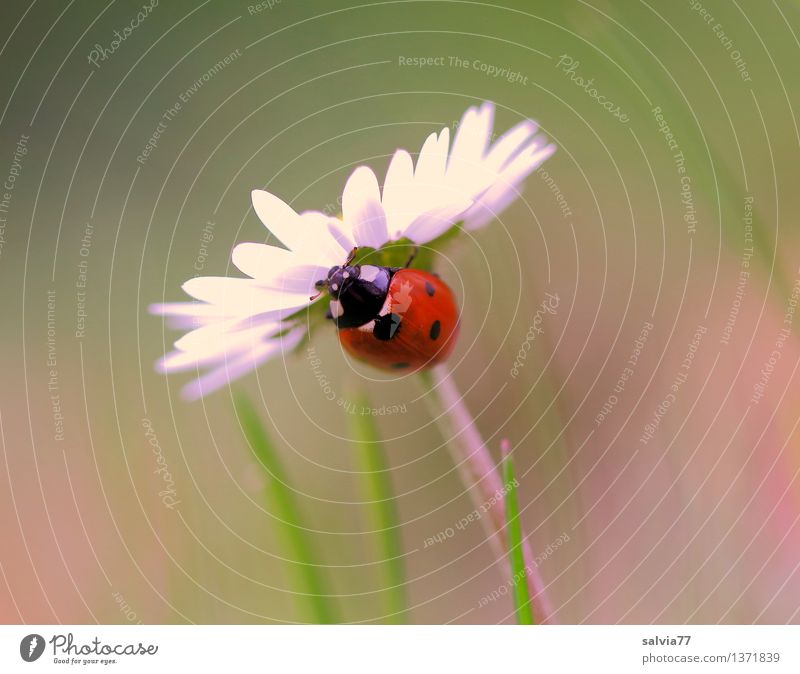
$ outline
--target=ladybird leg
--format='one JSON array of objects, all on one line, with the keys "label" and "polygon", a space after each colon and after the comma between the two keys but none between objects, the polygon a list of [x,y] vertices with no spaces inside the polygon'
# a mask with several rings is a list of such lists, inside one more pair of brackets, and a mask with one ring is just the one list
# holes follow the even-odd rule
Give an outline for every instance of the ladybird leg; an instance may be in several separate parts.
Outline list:
[{"label": "ladybird leg", "polygon": [[400,325],[402,318],[399,314],[390,313],[377,317],[374,321],[373,335],[378,339],[382,341],[386,341],[392,339],[395,335]]},{"label": "ladybird leg", "polygon": [[404,268],[408,269],[411,265],[415,258],[418,252],[419,248],[416,244],[414,246],[410,255],[407,261],[404,266]]},{"label": "ladybird leg", "polygon": [[327,280],[319,280],[315,282],[315,287],[317,291],[315,294],[310,296],[309,299],[310,301],[314,301],[319,298],[323,291],[327,286]]}]

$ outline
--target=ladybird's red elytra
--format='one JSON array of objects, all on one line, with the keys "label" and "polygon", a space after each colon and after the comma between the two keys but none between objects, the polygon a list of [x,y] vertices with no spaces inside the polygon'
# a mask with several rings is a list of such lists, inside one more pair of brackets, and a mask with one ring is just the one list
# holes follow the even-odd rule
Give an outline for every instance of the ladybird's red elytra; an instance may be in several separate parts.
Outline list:
[{"label": "ladybird's red elytra", "polygon": [[377,368],[394,372],[412,372],[427,368],[448,358],[454,349],[458,331],[458,310],[452,291],[438,276],[421,270],[363,265],[346,265],[331,268],[326,279],[319,284],[326,287],[331,297],[328,316],[337,324],[340,343],[350,355]]}]

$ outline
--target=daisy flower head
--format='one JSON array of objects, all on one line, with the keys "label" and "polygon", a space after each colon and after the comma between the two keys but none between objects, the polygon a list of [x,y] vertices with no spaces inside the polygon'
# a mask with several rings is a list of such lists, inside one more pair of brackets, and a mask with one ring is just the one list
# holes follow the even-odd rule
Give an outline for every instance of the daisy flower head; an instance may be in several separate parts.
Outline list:
[{"label": "daisy flower head", "polygon": [[487,101],[479,107],[470,107],[462,116],[451,145],[449,127],[428,135],[415,161],[407,151],[399,148],[390,159],[382,189],[374,172],[364,165],[355,169],[346,182],[342,195],[342,217],[332,217],[316,210],[298,213],[278,197],[264,190],[252,190],[253,209],[265,226],[285,247],[256,243],[239,243],[232,251],[232,262],[248,278],[196,277],[186,282],[182,288],[195,301],[154,304],[150,312],[167,317],[169,327],[192,330],[175,342],[173,350],[157,361],[157,370],[166,373],[188,370],[205,372],[183,389],[184,398],[196,400],[297,346],[307,334],[312,310],[328,305],[322,299],[332,270],[360,269],[346,265],[361,260],[366,252],[387,266],[398,259],[396,249],[435,245],[435,241],[463,229],[475,230],[488,224],[519,196],[521,182],[555,151],[533,121],[524,119],[491,143],[495,105]]}]

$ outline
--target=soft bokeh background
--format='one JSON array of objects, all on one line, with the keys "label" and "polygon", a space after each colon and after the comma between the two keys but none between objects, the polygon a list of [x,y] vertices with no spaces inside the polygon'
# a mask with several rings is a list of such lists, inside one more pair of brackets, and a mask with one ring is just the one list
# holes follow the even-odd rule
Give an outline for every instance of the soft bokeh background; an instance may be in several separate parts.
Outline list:
[{"label": "soft bokeh background", "polygon": [[[184,379],[159,377],[151,366],[177,336],[145,312],[149,302],[184,299],[179,285],[194,274],[230,274],[229,251],[238,240],[264,241],[266,233],[248,205],[251,188],[266,188],[301,209],[338,209],[336,200],[352,167],[366,162],[381,175],[394,148],[418,149],[427,133],[455,123],[467,106],[488,98],[497,102],[496,132],[530,116],[560,145],[557,154],[526,182],[525,196],[490,227],[446,250],[438,267],[463,302],[462,336],[451,368],[491,448],[508,436],[521,477],[522,518],[560,622],[798,622],[800,515],[797,367],[800,357],[800,324],[787,313],[798,276],[799,6],[790,1],[616,2],[297,2],[163,2],[96,67],[87,59],[97,44],[106,49],[143,6],[138,2],[4,3],[0,42],[0,178],[16,177],[0,232],[2,334],[0,620],[7,622],[275,622],[304,620],[303,602],[274,518],[263,502],[264,477],[249,454],[226,390],[189,405],[177,396]],[[380,417],[401,524],[410,622],[513,622],[510,596],[485,601],[505,580],[478,523],[426,548],[425,541],[454,525],[472,509],[415,378],[391,380],[347,361],[331,331],[315,338],[316,369],[305,352],[267,365],[236,386],[257,401],[286,465],[344,621],[383,621],[382,560],[371,531],[343,402],[365,388],[374,406],[405,405],[405,413]],[[515,378],[509,373],[547,291],[561,298]],[[608,416],[598,422],[646,323],[653,323],[643,350]],[[169,508],[158,494],[166,487],[145,429],[153,429],[180,503]],[[681,370],[688,374],[648,443],[639,440]],[[685,158],[684,190],[675,160],[653,112],[658,106]],[[136,162],[163,116],[184,97],[145,162]],[[753,392],[776,349],[776,364],[757,403]],[[753,255],[747,257],[746,200],[752,198]],[[576,78],[619,107],[619,117],[604,109]],[[444,57],[444,65],[404,66],[413,57]],[[699,326],[703,332],[688,370],[681,368]],[[480,64],[518,74],[510,78],[490,76]],[[204,81],[202,76],[228,55],[229,64]],[[696,227],[686,225],[687,205],[695,210]]]}]

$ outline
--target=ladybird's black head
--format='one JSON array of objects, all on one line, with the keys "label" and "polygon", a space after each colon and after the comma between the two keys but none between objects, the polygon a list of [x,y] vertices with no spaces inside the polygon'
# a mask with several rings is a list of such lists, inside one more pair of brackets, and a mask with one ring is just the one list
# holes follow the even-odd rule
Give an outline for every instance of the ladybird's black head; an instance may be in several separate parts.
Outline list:
[{"label": "ladybird's black head", "polygon": [[343,290],[348,286],[359,279],[360,275],[360,266],[342,265],[344,266],[335,266],[330,269],[324,284],[327,288],[329,293],[334,299],[338,299]]},{"label": "ladybird's black head", "polygon": [[316,286],[320,292],[326,290],[331,298],[329,310],[329,317],[335,320],[338,328],[362,326],[377,317],[386,299],[393,271],[391,268],[371,265],[353,265],[347,264],[330,268],[326,278],[317,282]]}]

